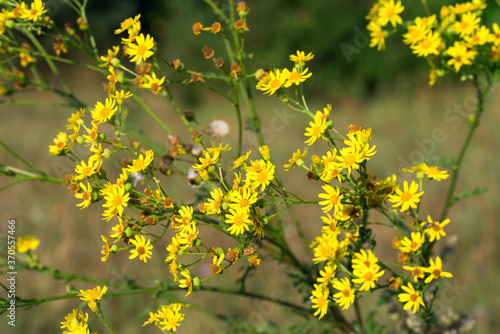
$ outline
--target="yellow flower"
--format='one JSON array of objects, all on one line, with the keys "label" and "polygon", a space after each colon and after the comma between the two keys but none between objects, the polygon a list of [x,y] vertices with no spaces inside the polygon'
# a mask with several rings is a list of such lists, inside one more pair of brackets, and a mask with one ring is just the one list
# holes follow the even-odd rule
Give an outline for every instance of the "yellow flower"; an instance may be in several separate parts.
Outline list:
[{"label": "yellow flower", "polygon": [[430,282],[434,279],[438,279],[442,277],[445,278],[443,277],[449,278],[454,276],[450,273],[442,271],[441,266],[442,268],[442,261],[440,257],[436,257],[436,261],[434,261],[431,257],[430,262],[430,266],[427,268],[422,269],[426,272],[430,274],[431,275],[424,280],[426,284]]},{"label": "yellow flower", "polygon": [[297,51],[297,54],[295,55],[293,54],[289,56],[290,60],[294,62],[295,64],[301,66],[299,67],[303,67],[304,66],[306,61],[312,60],[314,57],[314,56],[311,51],[306,55],[304,51]]},{"label": "yellow flower", "polygon": [[398,24],[402,24],[402,19],[399,15],[405,8],[401,5],[401,1],[396,2],[395,4],[394,0],[390,0],[388,1],[384,1],[381,8],[380,7],[378,14],[379,14],[378,21],[384,27],[389,21],[394,28]]},{"label": "yellow flower", "polygon": [[293,85],[293,84],[298,85],[303,82],[308,78],[312,76],[312,73],[308,73],[308,68],[305,69],[299,72],[295,66],[290,73],[287,81],[285,82],[284,87],[289,87]]},{"label": "yellow flower", "polygon": [[105,103],[106,104],[102,104],[99,100],[96,104],[93,110],[91,111],[92,117],[97,123],[98,124],[100,124],[109,120],[110,120],[118,108],[115,106],[116,102],[115,100],[110,98],[106,98]]},{"label": "yellow flower", "polygon": [[370,267],[364,267],[360,269],[356,269],[352,272],[357,278],[353,279],[354,284],[363,284],[359,289],[361,291],[367,291],[375,287],[375,283],[379,277],[383,275],[385,271],[383,270],[379,272],[380,268],[377,264]]},{"label": "yellow flower", "polygon": [[377,46],[377,50],[379,51],[385,49],[385,36],[384,31],[381,26],[377,23],[373,21],[370,21],[370,22],[367,27],[367,28],[370,32],[370,36],[371,38],[370,42],[369,47],[373,47]]},{"label": "yellow flower", "polygon": [[302,166],[304,165],[304,161],[301,159],[306,156],[308,151],[308,150],[307,146],[302,154],[298,148],[297,152],[294,152],[292,155],[291,159],[287,160],[290,162],[288,164],[284,165],[285,171],[291,170],[297,166]]},{"label": "yellow flower", "polygon": [[23,237],[19,237],[16,242],[16,251],[19,253],[26,253],[31,250],[36,250],[40,242],[39,240],[34,237],[30,235],[27,235]]},{"label": "yellow flower", "polygon": [[259,188],[257,187],[261,186],[261,191],[263,191],[270,182],[270,181],[274,179],[275,167],[271,162],[262,160],[256,160],[251,162],[252,166],[248,168],[247,176],[250,183],[252,189]]},{"label": "yellow flower", "polygon": [[399,187],[395,190],[397,195],[389,195],[389,201],[394,203],[392,207],[397,207],[401,206],[401,212],[407,211],[410,207],[415,208],[418,206],[415,204],[420,202],[420,198],[425,191],[418,192],[419,185],[413,180],[409,188],[408,186],[408,182],[404,180],[404,192]]},{"label": "yellow flower", "polygon": [[102,263],[103,262],[105,262],[108,260],[109,256],[111,250],[109,246],[109,242],[107,238],[105,236],[101,235],[101,238],[104,243],[104,244],[102,247],[101,254],[105,255],[101,258]]},{"label": "yellow flower", "polygon": [[322,319],[327,312],[329,303],[328,296],[329,298],[329,290],[327,287],[323,286],[318,286],[314,285],[317,287],[312,293],[311,299],[312,305],[313,303],[312,308],[317,308],[316,313],[315,311],[314,316],[317,316],[319,313],[319,319]]},{"label": "yellow flower", "polygon": [[104,192],[104,198],[107,202],[102,206],[109,208],[108,210],[112,212],[115,211],[118,216],[122,216],[124,208],[128,206],[127,202],[130,200],[130,196],[127,192],[125,195],[125,186],[113,186],[112,188]]},{"label": "yellow flower", "polygon": [[79,204],[76,205],[82,208],[80,209],[87,208],[91,203],[92,187],[88,182],[87,180],[87,185],[83,184],[84,183],[79,183],[80,188],[83,189],[83,193],[77,193],[75,194],[75,198],[81,199],[84,201]]},{"label": "yellow flower", "polygon": [[260,80],[256,87],[259,90],[264,91],[264,94],[274,95],[280,88],[284,86],[285,82],[288,80],[290,73],[288,69],[278,70],[280,69],[276,69],[270,72]]},{"label": "yellow flower", "polygon": [[352,268],[355,270],[360,270],[364,268],[365,267],[370,268],[374,266],[375,266],[378,261],[378,259],[370,249],[367,253],[364,249],[362,249],[358,252],[353,255],[352,262]]},{"label": "yellow flower", "polygon": [[139,14],[132,18],[128,18],[120,23],[120,28],[115,30],[114,33],[115,34],[119,34],[126,30],[128,30],[138,23],[141,15]]},{"label": "yellow flower", "polygon": [[145,77],[147,79],[147,83],[142,84],[142,88],[150,88],[153,94],[158,94],[162,89],[161,85],[163,84],[165,80],[164,76],[159,79],[157,78],[155,73],[153,71],[152,76],[146,74]]},{"label": "yellow flower", "polygon": [[437,31],[429,31],[423,38],[414,44],[410,46],[415,54],[419,57],[426,57],[429,55],[439,55],[439,48],[442,42],[440,35]]},{"label": "yellow flower", "polygon": [[406,292],[407,293],[402,293],[398,295],[398,297],[399,301],[405,303],[404,308],[403,306],[404,310],[408,310],[413,307],[413,313],[415,313],[420,310],[419,309],[421,304],[425,309],[425,305],[420,291],[414,289],[413,285],[410,283],[408,283],[407,286],[403,286],[400,288]]},{"label": "yellow flower", "polygon": [[193,285],[193,280],[191,277],[191,275],[188,269],[185,269],[180,273],[186,278],[184,279],[179,280],[179,287],[182,288],[188,288],[188,291],[185,296],[186,297],[192,293]]},{"label": "yellow flower", "polygon": [[424,277],[424,272],[423,268],[418,266],[412,267],[408,266],[404,266],[403,269],[410,271],[414,279],[414,282],[417,283],[418,281],[418,279],[423,279]]},{"label": "yellow flower", "polygon": [[348,309],[350,305],[354,302],[355,296],[355,290],[351,288],[351,286],[350,282],[348,278],[344,278],[337,281],[333,284],[333,288],[340,291],[332,296],[337,299],[338,299],[339,306],[343,306],[344,310]]},{"label": "yellow flower", "polygon": [[62,153],[65,149],[68,142],[68,138],[67,133],[63,132],[59,132],[55,139],[53,140],[54,144],[55,145],[49,145],[49,149],[50,155],[58,155]]},{"label": "yellow flower", "polygon": [[94,160],[89,160],[88,165],[82,160],[81,165],[77,165],[75,169],[75,172],[80,175],[78,175],[73,177],[73,180],[81,180],[89,177],[96,173],[99,168],[100,168],[100,164],[95,162]]},{"label": "yellow flower", "polygon": [[476,14],[471,12],[468,12],[461,15],[461,21],[457,21],[453,24],[452,29],[452,30],[455,34],[459,34],[462,39],[464,36],[473,34],[475,30],[479,27],[479,24],[481,20]]},{"label": "yellow flower", "polygon": [[245,210],[239,206],[234,207],[229,209],[230,213],[226,214],[226,224],[232,224],[227,230],[229,233],[237,235],[242,234],[249,231],[249,226],[253,222],[249,219],[249,215],[247,210]]},{"label": "yellow flower", "polygon": [[40,0],[34,0],[31,4],[31,9],[24,8],[20,14],[20,18],[24,19],[26,21],[31,20],[35,22],[36,21],[42,18],[42,15],[48,11],[44,8],[44,3]]},{"label": "yellow flower", "polygon": [[141,154],[140,154],[138,159],[134,159],[131,165],[126,168],[125,171],[130,174],[135,174],[133,173],[144,171],[154,159],[154,155],[153,150],[149,150],[147,151],[146,152],[145,157]]},{"label": "yellow flower", "polygon": [[419,232],[412,232],[411,235],[411,240],[407,237],[405,236],[402,241],[401,239],[401,244],[399,248],[400,251],[405,253],[409,253],[413,252],[414,253],[420,249],[423,244],[425,239],[424,235]]},{"label": "yellow flower", "polygon": [[328,184],[321,187],[325,191],[317,196],[326,200],[324,200],[319,202],[320,205],[324,206],[322,209],[323,212],[329,212],[333,207],[335,212],[339,211],[343,209],[343,205],[340,201],[345,197],[340,191],[338,187],[334,187]]},{"label": "yellow flower", "polygon": [[327,126],[326,118],[324,116],[320,111],[317,111],[314,117],[314,121],[313,122],[309,122],[309,127],[306,128],[306,133],[304,133],[305,136],[310,137],[304,142],[309,145],[312,145],[317,139],[322,138],[320,139],[325,139],[323,134],[325,133]]},{"label": "yellow flower", "polygon": [[131,254],[128,259],[133,259],[139,256],[139,259],[145,263],[147,263],[147,259],[152,257],[152,253],[153,245],[150,244],[149,238],[146,242],[144,235],[136,235],[135,238],[130,240],[130,243],[134,245],[135,249],[134,248],[130,250]]},{"label": "yellow flower", "polygon": [[321,276],[317,278],[317,282],[324,286],[328,285],[330,282],[335,276],[335,271],[337,267],[336,265],[330,266],[332,265],[327,265],[323,268],[324,270],[319,270],[320,275]]},{"label": "yellow flower", "polygon": [[452,58],[447,61],[447,65],[454,66],[456,72],[458,72],[463,65],[472,65],[472,61],[478,53],[472,50],[469,50],[464,42],[459,42],[455,41],[453,46],[448,48],[445,53]]},{"label": "yellow flower", "polygon": [[442,222],[435,221],[434,223],[431,218],[429,214],[427,217],[428,223],[423,222],[422,225],[425,229],[424,232],[429,236],[429,240],[432,242],[435,240],[440,240],[440,238],[446,236],[446,234],[443,229],[443,227],[447,225],[450,221],[449,219],[446,219]]},{"label": "yellow flower", "polygon": [[108,289],[107,286],[103,286],[102,291],[100,286],[98,286],[93,289],[84,290],[80,290],[80,292],[77,296],[82,300],[88,302],[88,306],[94,311],[97,307],[96,302],[100,301],[102,297]]},{"label": "yellow flower", "polygon": [[127,54],[132,57],[130,61],[135,63],[140,64],[154,54],[154,52],[150,50],[154,47],[154,40],[149,34],[145,37],[143,33],[136,37],[134,41],[137,44],[131,43],[127,44],[128,48],[126,50]]}]

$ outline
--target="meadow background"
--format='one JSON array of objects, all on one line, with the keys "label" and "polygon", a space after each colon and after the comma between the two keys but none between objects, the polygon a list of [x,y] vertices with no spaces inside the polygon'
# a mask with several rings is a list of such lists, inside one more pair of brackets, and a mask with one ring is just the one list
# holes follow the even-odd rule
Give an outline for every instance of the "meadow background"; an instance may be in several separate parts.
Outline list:
[{"label": "meadow background", "polygon": [[[280,0],[276,1],[249,1],[247,52],[254,54],[247,69],[291,67],[288,56],[298,50],[315,53],[315,58],[308,65],[313,75],[304,86],[311,109],[316,110],[331,102],[335,128],[345,132],[351,123],[372,129],[373,144],[377,145],[378,152],[370,162],[369,173],[381,178],[394,174],[402,177],[401,168],[420,159],[431,163],[436,156],[446,160],[455,157],[467,131],[467,119],[456,110],[466,106],[475,93],[472,85],[455,77],[440,78],[432,89],[427,82],[427,64],[413,56],[397,37],[387,40],[387,51],[381,53],[369,48],[364,18],[372,2],[343,0],[331,1]],[[500,326],[496,311],[500,306],[500,263],[498,259],[500,234],[498,197],[500,158],[497,153],[500,141],[500,90],[497,86],[485,103],[485,112],[465,161],[457,189],[489,187],[484,194],[463,201],[450,211],[445,244],[454,248],[445,261],[444,269],[455,276],[444,284],[437,302],[443,310],[452,306],[476,319],[475,333],[494,333]],[[171,279],[164,261],[166,243],[154,245],[153,257],[147,264],[129,260],[124,252],[101,264],[101,235],[109,232],[110,226],[101,220],[101,212],[94,209],[81,210],[75,206],[79,201],[63,186],[51,183],[25,182],[0,193],[0,243],[6,242],[7,219],[15,219],[17,237],[32,234],[41,240],[37,251],[43,264],[63,271],[110,280],[122,281],[127,278],[142,286],[150,285],[152,279]],[[191,27],[194,22],[212,22],[210,11],[201,1],[94,1],[90,0],[88,18],[103,52],[120,41],[112,33],[123,19],[140,13],[144,31],[153,35],[159,46],[159,53],[168,60],[179,58],[190,68],[204,70],[213,67],[212,62],[204,59],[201,50],[203,44],[222,51],[220,42],[212,36],[193,36]],[[186,301],[201,307],[188,309],[178,333],[233,331],[238,333],[271,332],[272,323],[285,327],[303,321],[301,317],[278,305],[246,298],[195,291]],[[23,106],[8,104],[8,97],[0,97],[1,118],[0,139],[23,157],[52,176],[62,177],[74,168],[63,158],[49,156],[48,147],[57,133],[63,130],[73,110],[40,106]],[[285,108],[277,99],[256,93],[256,104],[266,133],[265,138],[283,181],[291,191],[299,193],[306,199],[315,199],[321,185],[308,180],[302,171],[295,170],[285,173],[281,167],[298,147],[302,149],[307,118]],[[81,303],[77,298],[47,303],[29,310],[18,310],[16,328],[9,327],[4,316],[0,321],[0,333],[59,333],[60,321]],[[106,297],[102,303],[109,325],[118,333],[158,333],[155,327],[138,328],[148,317],[142,310],[162,303],[149,296]],[[236,130],[234,113],[225,101],[192,87],[174,87],[173,91],[183,108],[193,112],[202,125],[214,119],[224,119]],[[302,297],[283,276],[284,268],[265,261],[251,280],[249,290],[279,294],[284,299],[301,303]],[[17,276],[17,292],[20,297],[31,298],[66,294],[63,282],[34,272],[20,272]],[[64,65],[64,75],[80,99],[91,105],[105,96],[102,87],[104,77]],[[129,118],[141,132],[160,145],[166,145],[166,135],[147,115],[130,106]],[[184,139],[188,141],[189,133],[177,120],[175,111],[161,99],[151,95],[147,101],[159,116]],[[445,181],[431,186],[424,199],[425,214],[438,215],[450,182]],[[297,209],[308,243],[318,234],[321,224],[320,213],[305,207]],[[380,258],[394,260],[397,255],[390,245],[392,232],[376,230]],[[178,202],[194,199],[184,179],[171,180],[165,182]],[[76,21],[76,17],[57,0],[46,4],[55,12],[54,19],[61,24]],[[292,226],[287,234],[297,256],[304,261],[308,260],[307,249]],[[248,324],[247,328],[234,328],[230,322],[215,318],[209,312],[215,312],[241,318]],[[58,101],[58,97],[28,89],[19,98],[35,98],[41,101]],[[495,1],[489,1],[489,22],[500,22],[500,8]],[[209,283],[232,287],[238,272],[233,272]],[[22,167],[3,147],[0,151],[0,163]],[[388,309],[383,307],[377,309],[379,319],[390,326],[393,320]],[[364,315],[375,307],[376,293],[362,301]],[[420,1],[403,3],[412,15],[422,14]],[[92,284],[72,281],[78,289],[91,288]],[[227,143],[235,143],[236,131],[232,131]],[[95,331],[106,332],[94,319]],[[0,188],[13,181],[2,177]]]}]

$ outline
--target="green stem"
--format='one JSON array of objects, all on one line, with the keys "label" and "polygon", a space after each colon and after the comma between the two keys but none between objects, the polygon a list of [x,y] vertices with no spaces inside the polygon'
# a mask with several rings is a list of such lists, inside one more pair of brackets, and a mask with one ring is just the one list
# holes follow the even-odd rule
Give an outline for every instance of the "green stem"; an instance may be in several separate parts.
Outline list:
[{"label": "green stem", "polygon": [[137,103],[153,118],[153,120],[169,134],[174,134],[174,132],[170,130],[168,126],[162,121],[146,103],[139,97],[135,94],[132,96]]},{"label": "green stem", "polygon": [[453,198],[459,175],[464,158],[467,151],[471,142],[473,136],[479,125],[479,119],[481,115],[484,110],[484,98],[487,94],[491,85],[490,81],[488,85],[482,92],[479,84],[477,74],[474,78],[474,84],[476,88],[476,93],[478,101],[476,109],[474,115],[473,114],[474,119],[471,125],[467,136],[463,145],[461,149],[456,163],[453,168],[451,185],[450,185],[442,214],[441,213],[440,221],[443,221],[446,217],[449,210],[453,205]]}]

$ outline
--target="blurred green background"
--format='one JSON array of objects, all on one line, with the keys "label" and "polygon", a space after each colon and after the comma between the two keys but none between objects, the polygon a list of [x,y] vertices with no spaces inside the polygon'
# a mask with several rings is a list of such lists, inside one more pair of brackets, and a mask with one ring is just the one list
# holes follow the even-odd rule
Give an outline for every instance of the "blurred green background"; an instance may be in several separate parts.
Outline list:
[{"label": "blurred green background", "polygon": [[[288,56],[298,50],[315,53],[315,58],[308,65],[313,75],[304,87],[311,108],[322,109],[328,102],[333,104],[333,119],[338,130],[345,132],[351,123],[371,128],[378,153],[370,162],[370,173],[380,178],[401,172],[412,160],[455,157],[467,131],[467,119],[455,113],[452,121],[447,115],[474,95],[474,87],[455,78],[443,78],[431,89],[427,83],[427,63],[422,59],[416,59],[397,36],[387,41],[387,51],[381,53],[368,47],[365,16],[372,4],[366,1],[283,0],[249,2],[247,52],[253,54],[248,69],[291,67]],[[449,213],[448,237],[441,243],[454,245],[454,252],[448,256],[444,268],[454,274],[454,278],[445,283],[435,307],[444,310],[451,306],[474,317],[477,322],[474,333],[494,333],[500,326],[495,310],[499,308],[500,264],[498,260],[500,231],[498,225],[500,214],[496,192],[500,187],[498,172],[500,161],[496,152],[500,138],[499,93],[494,89],[485,106],[486,110],[470,151],[465,161],[458,188],[489,187],[486,193],[462,202]],[[128,260],[126,254],[120,254],[105,264],[100,262],[101,234],[106,234],[112,226],[101,221],[101,212],[96,209],[79,210],[75,205],[79,202],[61,185],[26,182],[0,193],[2,218],[1,243],[6,239],[5,228],[8,219],[16,219],[17,235],[33,234],[42,241],[37,251],[43,264],[68,272],[119,281],[128,276],[142,286],[151,285],[151,278],[170,279],[167,266],[163,263],[167,243],[155,245],[154,257],[146,264]],[[144,31],[153,35],[164,58],[170,61],[179,57],[189,69],[212,70],[212,63],[203,59],[201,49],[205,44],[223,54],[220,42],[211,35],[193,36],[191,26],[197,20],[208,26],[214,20],[208,7],[200,1],[94,1],[90,0],[88,18],[103,53],[120,39],[111,33],[123,19],[140,13]],[[75,167],[61,158],[49,157],[48,146],[59,131],[63,131],[72,110],[44,107],[1,105],[0,138],[23,157],[51,175],[61,177]],[[303,146],[305,128],[309,120],[286,109],[276,99],[256,93],[256,101],[273,159],[284,164],[294,151]],[[263,329],[271,323],[286,327],[303,319],[278,305],[245,298],[199,292],[190,296],[187,302],[245,320],[254,330]],[[50,302],[26,311],[18,310],[16,328],[8,327],[4,317],[0,322],[0,331],[10,333],[57,333],[64,317],[80,304],[77,299]],[[114,333],[158,333],[154,327],[139,328],[148,315],[138,313],[147,307],[154,307],[167,302],[142,296],[106,298],[102,303]],[[235,117],[229,104],[200,90],[174,89],[182,107],[192,110],[202,125],[214,119],[226,119],[235,130]],[[284,269],[272,262],[261,265],[248,290],[279,295],[283,299],[301,303],[303,297],[291,288],[291,283],[283,277]],[[17,277],[18,296],[29,298],[66,294],[63,283],[36,273],[20,272]],[[65,76],[80,99],[91,105],[103,98],[102,83],[106,78],[66,67]],[[217,332],[232,326],[194,308],[189,310],[177,333]],[[279,174],[292,191],[300,192],[304,198],[315,199],[320,190],[320,185],[306,179],[301,170],[284,173],[281,167]],[[151,96],[147,102],[186,142],[190,135],[172,116],[176,112],[160,98]],[[166,140],[165,135],[145,114],[131,108],[129,118],[142,131],[162,146]],[[432,185],[424,199],[425,214],[437,215],[440,211],[449,182]],[[309,242],[320,232],[320,212],[312,213],[307,207],[296,209]],[[379,258],[395,262],[395,253],[390,246],[393,231],[377,230]],[[53,17],[61,24],[76,21],[76,16],[58,1],[47,5],[57,14]],[[169,189],[181,188],[174,198],[179,201],[192,199],[194,194],[185,191],[185,179],[172,180],[164,180]],[[287,234],[297,256],[306,262],[308,256],[295,230],[291,227]],[[499,5],[490,0],[486,23],[500,22]],[[402,4],[408,8],[405,18],[423,14],[419,0]],[[209,283],[232,287],[237,270]],[[23,167],[4,150],[0,149],[0,162]],[[32,91],[22,96],[48,101],[55,98],[45,93]],[[373,307],[377,296],[376,292],[363,302],[365,315]],[[378,309],[380,320],[390,325],[391,321],[386,307]],[[285,126],[282,131],[271,130],[277,117]],[[432,140],[434,131],[441,131],[444,139],[439,142]],[[90,288],[95,285],[74,281],[78,289]],[[96,319],[91,319],[97,332],[105,332]],[[227,142],[234,143],[236,134],[234,130]],[[0,188],[11,180],[0,178]],[[446,2],[429,4],[438,8]],[[320,144],[315,152],[323,152]]]}]

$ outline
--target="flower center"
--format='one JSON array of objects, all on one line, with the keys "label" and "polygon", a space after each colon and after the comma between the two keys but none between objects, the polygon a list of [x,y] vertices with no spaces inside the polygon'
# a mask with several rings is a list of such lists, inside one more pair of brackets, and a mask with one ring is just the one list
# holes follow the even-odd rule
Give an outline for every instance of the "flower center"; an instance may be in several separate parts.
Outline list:
[{"label": "flower center", "polygon": [[405,202],[409,201],[411,198],[411,193],[407,192],[404,192],[401,196],[401,200]]},{"label": "flower center", "polygon": [[266,171],[264,170],[260,172],[259,171],[258,177],[257,179],[259,183],[263,183],[267,180],[268,176]]},{"label": "flower center", "polygon": [[146,252],[145,247],[141,246],[137,247],[137,253],[140,255],[144,255]]},{"label": "flower center", "polygon": [[148,50],[145,44],[140,44],[139,46],[138,44],[137,50],[137,54],[141,56],[143,56],[147,51]]}]

